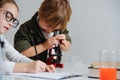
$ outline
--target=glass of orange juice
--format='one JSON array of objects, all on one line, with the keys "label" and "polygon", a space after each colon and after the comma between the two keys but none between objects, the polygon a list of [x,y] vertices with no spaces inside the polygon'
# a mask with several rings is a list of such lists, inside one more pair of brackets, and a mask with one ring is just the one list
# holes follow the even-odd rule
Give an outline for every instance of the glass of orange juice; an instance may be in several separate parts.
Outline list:
[{"label": "glass of orange juice", "polygon": [[100,69],[99,70],[100,80],[116,80],[117,76],[116,62],[116,52],[115,51],[103,50],[100,52]]}]

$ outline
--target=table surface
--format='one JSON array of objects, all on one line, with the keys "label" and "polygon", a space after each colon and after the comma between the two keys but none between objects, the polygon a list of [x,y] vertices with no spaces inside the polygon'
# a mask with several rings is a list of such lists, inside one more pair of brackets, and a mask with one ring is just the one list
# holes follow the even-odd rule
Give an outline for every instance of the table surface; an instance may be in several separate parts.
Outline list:
[{"label": "table surface", "polygon": [[[83,65],[83,63],[81,66],[77,64],[71,65],[66,64],[68,65],[63,68],[58,68],[57,67],[56,72],[61,73],[61,72],[64,73],[69,73],[81,75],[84,77],[79,77],[72,79],[74,78],[68,79],[64,79],[67,80],[72,80],[70,79],[75,80],[82,80],[80,79],[85,80],[100,80],[95,78],[98,77],[99,77],[99,69],[88,69],[88,66],[87,65]],[[49,80],[47,79],[35,78],[26,76],[22,76],[8,75],[4,75],[3,78],[3,80]],[[117,79],[118,77],[120,80],[120,71],[118,71]],[[90,77],[91,75],[92,78],[88,78],[88,75]]]},{"label": "table surface", "polygon": [[[16,75],[18,76],[12,75],[4,75],[3,78],[3,80],[49,80],[51,79],[47,79],[35,78],[27,76],[20,76]],[[61,72],[59,73],[64,72],[62,73],[67,72],[76,74],[77,72],[76,71],[74,72],[75,71],[68,69],[70,68],[64,69],[66,68],[61,69],[63,68],[57,68],[56,72]],[[82,80],[80,79],[85,80],[98,80],[100,79],[89,78],[85,76],[81,77],[79,77],[68,79],[64,79],[67,80],[72,80],[70,79],[75,80]],[[80,73],[81,76],[83,73]],[[68,70],[69,70],[69,71],[68,72]],[[83,72],[84,72],[84,71],[83,70]]]},{"label": "table surface", "polygon": [[[32,78],[32,77],[28,77],[28,76],[13,76],[13,75],[6,75],[3,77],[3,80],[50,80],[50,79]],[[78,77],[78,78],[65,79],[65,80],[71,80],[72,79],[72,80],[99,80],[100,79],[86,78],[86,77]],[[51,79],[51,80],[53,80]]]}]

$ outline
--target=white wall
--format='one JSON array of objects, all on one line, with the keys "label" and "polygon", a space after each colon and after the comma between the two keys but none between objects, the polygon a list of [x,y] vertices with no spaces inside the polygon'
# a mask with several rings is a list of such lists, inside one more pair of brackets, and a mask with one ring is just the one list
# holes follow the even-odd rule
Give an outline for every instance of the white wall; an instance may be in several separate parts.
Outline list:
[{"label": "white wall", "polygon": [[[71,19],[71,20],[68,25],[68,29],[69,29],[72,40],[72,46],[70,50],[64,54],[64,59],[62,60],[66,60],[70,58],[68,57],[74,58],[70,56],[75,56],[79,57],[79,59],[84,61],[86,62],[95,61],[99,59],[99,54],[100,50],[104,49],[108,49],[118,51],[119,53],[117,54],[120,54],[120,0],[70,0],[70,2],[72,9],[73,13]],[[40,5],[43,0],[15,0],[19,6],[20,8],[20,13],[19,17],[20,23],[21,24],[25,21],[31,18]],[[13,43],[13,38],[16,31],[19,27],[17,29],[13,29],[7,34],[6,35],[7,39],[9,40],[12,45]]]}]

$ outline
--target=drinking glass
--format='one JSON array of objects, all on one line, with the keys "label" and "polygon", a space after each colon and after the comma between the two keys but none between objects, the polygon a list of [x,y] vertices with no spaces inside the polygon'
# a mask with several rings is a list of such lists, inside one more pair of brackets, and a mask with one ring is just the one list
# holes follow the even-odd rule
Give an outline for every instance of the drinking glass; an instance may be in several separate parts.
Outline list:
[{"label": "drinking glass", "polygon": [[116,80],[117,73],[116,64],[116,52],[115,51],[103,50],[100,52],[100,71],[99,69],[100,76],[100,80]]}]

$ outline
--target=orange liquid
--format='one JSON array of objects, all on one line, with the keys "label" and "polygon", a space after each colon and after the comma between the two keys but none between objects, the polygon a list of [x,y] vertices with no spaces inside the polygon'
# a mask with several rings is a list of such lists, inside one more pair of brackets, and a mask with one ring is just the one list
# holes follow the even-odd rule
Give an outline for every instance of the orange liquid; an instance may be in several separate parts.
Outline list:
[{"label": "orange liquid", "polygon": [[100,80],[116,80],[117,72],[116,68],[100,68]]}]

